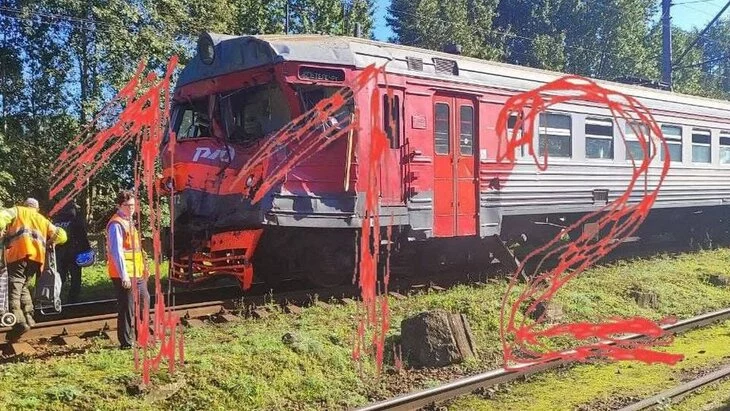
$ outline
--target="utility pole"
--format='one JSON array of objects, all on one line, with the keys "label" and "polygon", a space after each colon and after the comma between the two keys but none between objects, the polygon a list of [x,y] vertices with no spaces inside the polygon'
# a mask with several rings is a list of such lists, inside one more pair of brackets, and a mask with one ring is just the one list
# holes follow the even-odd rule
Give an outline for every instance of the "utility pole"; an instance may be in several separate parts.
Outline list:
[{"label": "utility pole", "polygon": [[662,0],[662,82],[668,85],[671,90],[672,86],[672,55],[671,32],[671,15],[670,17],[671,0]]}]

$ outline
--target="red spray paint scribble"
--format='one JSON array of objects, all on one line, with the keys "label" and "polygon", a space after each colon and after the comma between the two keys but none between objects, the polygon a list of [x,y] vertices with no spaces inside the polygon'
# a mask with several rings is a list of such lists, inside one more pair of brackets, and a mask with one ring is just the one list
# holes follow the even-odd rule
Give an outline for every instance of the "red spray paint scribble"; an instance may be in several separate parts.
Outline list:
[{"label": "red spray paint scribble", "polygon": [[[497,173],[504,179],[515,164],[515,150],[525,145],[539,170],[547,170],[547,149],[540,163],[533,145],[534,125],[539,114],[555,104],[579,100],[600,104],[610,108],[613,117],[643,124],[660,139],[664,155],[663,167],[655,187],[648,190],[649,166],[657,151],[655,142],[645,135],[642,127],[631,126],[639,141],[644,154],[642,161],[637,165],[637,159],[632,159],[633,173],[626,191],[614,201],[595,212],[588,214],[556,236],[553,240],[528,255],[522,262],[512,278],[504,297],[501,312],[501,336],[505,368],[510,368],[511,362],[537,364],[556,359],[586,360],[590,357],[603,357],[615,360],[632,360],[650,363],[656,362],[674,364],[682,359],[682,355],[664,353],[643,348],[665,334],[653,321],[642,318],[615,320],[601,324],[580,323],[556,325],[543,330],[537,330],[544,322],[544,313],[533,323],[527,324],[528,315],[536,311],[539,304],[549,302],[561,287],[620,244],[622,240],[633,234],[649,213],[669,169],[669,155],[667,146],[660,129],[647,109],[633,97],[603,88],[593,81],[576,76],[566,76],[534,90],[511,97],[500,113],[497,123],[499,146],[496,168]],[[512,289],[529,261],[560,243],[562,234],[580,228],[585,222],[595,222],[606,235],[594,242],[592,232],[585,231],[575,240],[551,250],[540,261],[524,290],[508,310],[508,303]],[[559,335],[569,336],[576,340],[607,339],[615,344],[607,345],[603,342],[592,343],[569,351],[551,351],[541,339]],[[646,334],[650,339],[641,343],[611,338],[626,333]],[[628,204],[640,177],[645,177],[642,199],[638,203]],[[558,266],[540,275],[542,264],[551,256],[558,256]],[[514,113],[521,113],[511,135],[507,135],[508,116]],[[525,304],[527,309],[520,321],[516,320],[518,313]]]},{"label": "red spray paint scribble", "polygon": [[[389,271],[390,241],[392,234],[392,224],[387,226],[387,257],[384,275],[382,293],[378,295],[378,266],[380,255],[381,233],[379,201],[380,195],[380,173],[374,171],[380,169],[385,151],[388,146],[387,136],[380,122],[380,102],[382,101],[379,89],[375,87],[371,95],[369,108],[371,112],[370,135],[370,143],[368,159],[368,168],[362,172],[367,174],[367,184],[361,231],[360,247],[359,280],[358,284],[360,288],[363,307],[364,311],[360,312],[357,330],[357,337],[353,352],[353,359],[357,360],[361,359],[361,349],[366,346],[365,341],[365,336],[368,330],[372,329],[372,337],[371,346],[375,351],[376,366],[379,374],[382,367],[384,355],[385,336],[390,326],[390,314],[387,296],[390,272]],[[385,65],[380,69],[385,77]]]},{"label": "red spray paint scribble", "polygon": [[[160,80],[153,71],[142,79],[145,63],[140,62],[132,79],[79,135],[73,139],[69,146],[59,157],[53,173],[56,178],[50,191],[51,198],[57,196],[61,198],[50,213],[56,212],[88,185],[89,181],[112,157],[128,144],[134,144],[138,154],[134,167],[134,192],[139,193],[142,186],[146,187],[147,198],[150,209],[149,221],[153,237],[153,255],[156,303],[152,334],[150,334],[150,308],[147,303],[142,309],[142,317],[135,320],[137,344],[135,348],[135,367],[140,370],[140,348],[142,352],[142,377],[145,384],[150,383],[150,372],[158,368],[163,359],[167,359],[170,372],[174,371],[176,352],[181,365],[184,357],[182,330],[179,326],[179,318],[165,307],[160,278],[161,244],[160,234],[161,222],[161,199],[164,194],[155,182],[155,162],[159,156],[159,150],[162,140],[164,127],[167,123],[170,103],[170,79],[178,61],[175,55],[169,62],[164,77]],[[132,282],[135,312],[140,312],[136,282]],[[96,127],[104,122],[112,125],[96,133]],[[141,210],[138,206],[137,213],[137,224],[140,231]],[[159,350],[156,355],[151,353],[159,339]],[[145,266],[145,279],[150,274]],[[160,96],[164,94],[164,108]]]}]

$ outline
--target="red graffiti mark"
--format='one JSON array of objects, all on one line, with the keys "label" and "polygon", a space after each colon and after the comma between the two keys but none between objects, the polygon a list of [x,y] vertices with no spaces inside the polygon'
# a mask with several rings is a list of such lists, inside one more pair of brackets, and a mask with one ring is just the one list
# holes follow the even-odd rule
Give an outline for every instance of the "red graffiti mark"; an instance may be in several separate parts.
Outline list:
[{"label": "red graffiti mark", "polygon": [[[144,62],[140,62],[135,74],[129,82],[81,133],[73,139],[69,146],[59,157],[53,173],[56,178],[50,191],[50,197],[61,197],[50,214],[56,212],[87,185],[90,179],[117,153],[126,145],[134,143],[138,154],[134,167],[134,191],[139,194],[143,185],[146,189],[150,213],[149,218],[153,241],[153,260],[156,304],[153,322],[153,334],[150,333],[150,307],[146,303],[142,308],[142,314],[135,319],[137,343],[135,350],[135,365],[139,370],[141,349],[143,382],[149,383],[151,370],[157,369],[163,359],[167,359],[170,372],[174,371],[176,353],[181,365],[184,354],[182,331],[179,327],[179,318],[165,307],[160,278],[161,244],[160,236],[161,222],[161,199],[164,194],[155,182],[155,161],[157,160],[170,105],[170,78],[177,64],[177,57],[173,57],[168,64],[164,77],[160,80],[153,71],[143,79],[142,74],[145,68]],[[97,126],[111,124],[108,128],[96,132]],[[132,282],[135,297],[139,295],[136,282]],[[139,301],[135,298],[135,312],[140,312]],[[137,225],[140,221],[141,206],[137,211]],[[159,342],[158,352],[153,355],[154,347]],[[145,278],[150,274],[145,267]]]},{"label": "red graffiti mark", "polygon": [[[539,303],[548,303],[563,286],[620,244],[622,240],[634,233],[649,213],[669,169],[669,155],[667,146],[660,129],[647,109],[633,97],[603,88],[594,82],[577,76],[566,76],[534,90],[511,97],[500,113],[497,123],[499,147],[495,171],[504,179],[515,163],[517,149],[524,146],[540,170],[547,170],[547,149],[540,160],[533,146],[534,128],[538,114],[556,104],[579,100],[600,104],[609,108],[614,119],[621,118],[629,122],[639,142],[644,155],[640,162],[632,157],[633,170],[626,191],[615,200],[595,212],[588,214],[556,236],[548,243],[529,254],[521,264],[512,279],[505,294],[501,311],[501,337],[505,367],[510,367],[512,362],[537,364],[559,358],[581,360],[591,357],[603,357],[615,360],[631,360],[672,364],[682,359],[682,355],[664,353],[644,348],[665,334],[653,321],[641,318],[614,320],[602,324],[580,323],[556,325],[539,330],[545,324],[544,313],[532,323],[528,323],[529,315],[537,310]],[[551,351],[545,339],[562,335],[577,341],[608,339],[614,345],[607,345],[603,342],[594,342],[569,351]],[[546,256],[542,258],[525,288],[510,306],[509,302],[518,278],[529,262],[546,252]],[[559,246],[563,233],[578,229],[587,222],[597,223],[600,231],[604,236],[595,241],[593,232],[585,231],[574,241]],[[651,175],[649,165],[656,155],[656,142],[644,131],[644,127],[660,140],[665,155],[660,176]],[[646,334],[650,339],[639,343],[613,338],[626,333]],[[559,263],[553,268],[541,273],[542,262],[556,256]],[[508,116],[519,113],[512,135],[507,135]],[[632,195],[641,195],[641,200],[631,203]],[[644,178],[643,187],[635,189],[640,178]],[[651,190],[648,182],[651,178],[656,184]],[[526,307],[523,315],[517,315]],[[500,189],[501,183],[493,189]],[[622,138],[626,140],[622,129]]]},{"label": "red graffiti mark", "polygon": [[[368,162],[368,168],[362,171],[367,177],[367,183],[361,231],[360,247],[359,280],[363,309],[360,313],[356,343],[353,352],[353,358],[357,360],[361,359],[361,349],[365,346],[365,338],[367,331],[372,329],[372,340],[370,346],[374,348],[377,369],[380,373],[383,361],[385,336],[390,326],[390,315],[387,296],[389,277],[389,267],[390,245],[388,246],[382,293],[378,294],[378,281],[377,277],[380,255],[381,233],[379,200],[380,196],[380,176],[379,172],[385,151],[388,146],[387,137],[380,122],[380,109],[381,95],[379,89],[375,88],[371,94],[369,107],[371,114]],[[387,227],[387,243],[390,244],[391,232],[392,224]],[[381,71],[385,77],[385,65]]]}]

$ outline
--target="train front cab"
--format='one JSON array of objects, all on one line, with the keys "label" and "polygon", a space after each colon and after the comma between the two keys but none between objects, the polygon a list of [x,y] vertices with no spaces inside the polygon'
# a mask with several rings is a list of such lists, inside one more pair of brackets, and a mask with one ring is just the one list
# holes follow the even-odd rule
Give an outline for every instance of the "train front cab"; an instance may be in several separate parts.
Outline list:
[{"label": "train front cab", "polygon": [[[176,89],[171,117],[171,136],[175,136],[174,149],[167,140],[162,152],[174,151],[174,162],[169,155],[163,155],[164,176],[162,184],[175,191],[173,205],[175,234],[172,279],[178,285],[196,284],[223,275],[234,275],[245,289],[251,286],[252,275],[276,284],[282,272],[301,273],[318,284],[335,285],[353,277],[356,234],[360,223],[356,209],[363,200],[358,173],[368,166],[359,163],[368,148],[366,144],[357,144],[357,133],[352,133],[298,164],[287,173],[283,181],[255,205],[248,200],[252,185],[288,153],[284,148],[255,176],[246,176],[234,185],[235,177],[243,164],[258,153],[261,145],[288,123],[349,83],[358,73],[345,67],[283,62],[230,73],[181,85]],[[390,169],[387,185],[396,187],[385,191],[385,205],[390,201],[404,210],[401,186],[400,144],[393,144],[384,165]],[[339,111],[335,117],[352,116],[360,96],[355,96],[354,101]],[[364,107],[359,113],[366,119],[371,115]]]}]

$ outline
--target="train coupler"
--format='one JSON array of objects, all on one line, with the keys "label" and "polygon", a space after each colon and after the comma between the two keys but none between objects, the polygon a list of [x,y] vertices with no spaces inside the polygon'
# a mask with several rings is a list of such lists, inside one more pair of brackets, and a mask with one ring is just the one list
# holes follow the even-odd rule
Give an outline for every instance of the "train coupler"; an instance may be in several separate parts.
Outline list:
[{"label": "train coupler", "polygon": [[239,282],[242,289],[246,290],[250,288],[253,281],[254,269],[252,262],[253,255],[263,230],[257,229],[255,230],[246,230],[232,231],[214,234],[204,245],[200,251],[185,255],[176,255],[173,264],[172,280],[178,283],[193,285],[209,280],[221,275],[234,276]]}]

